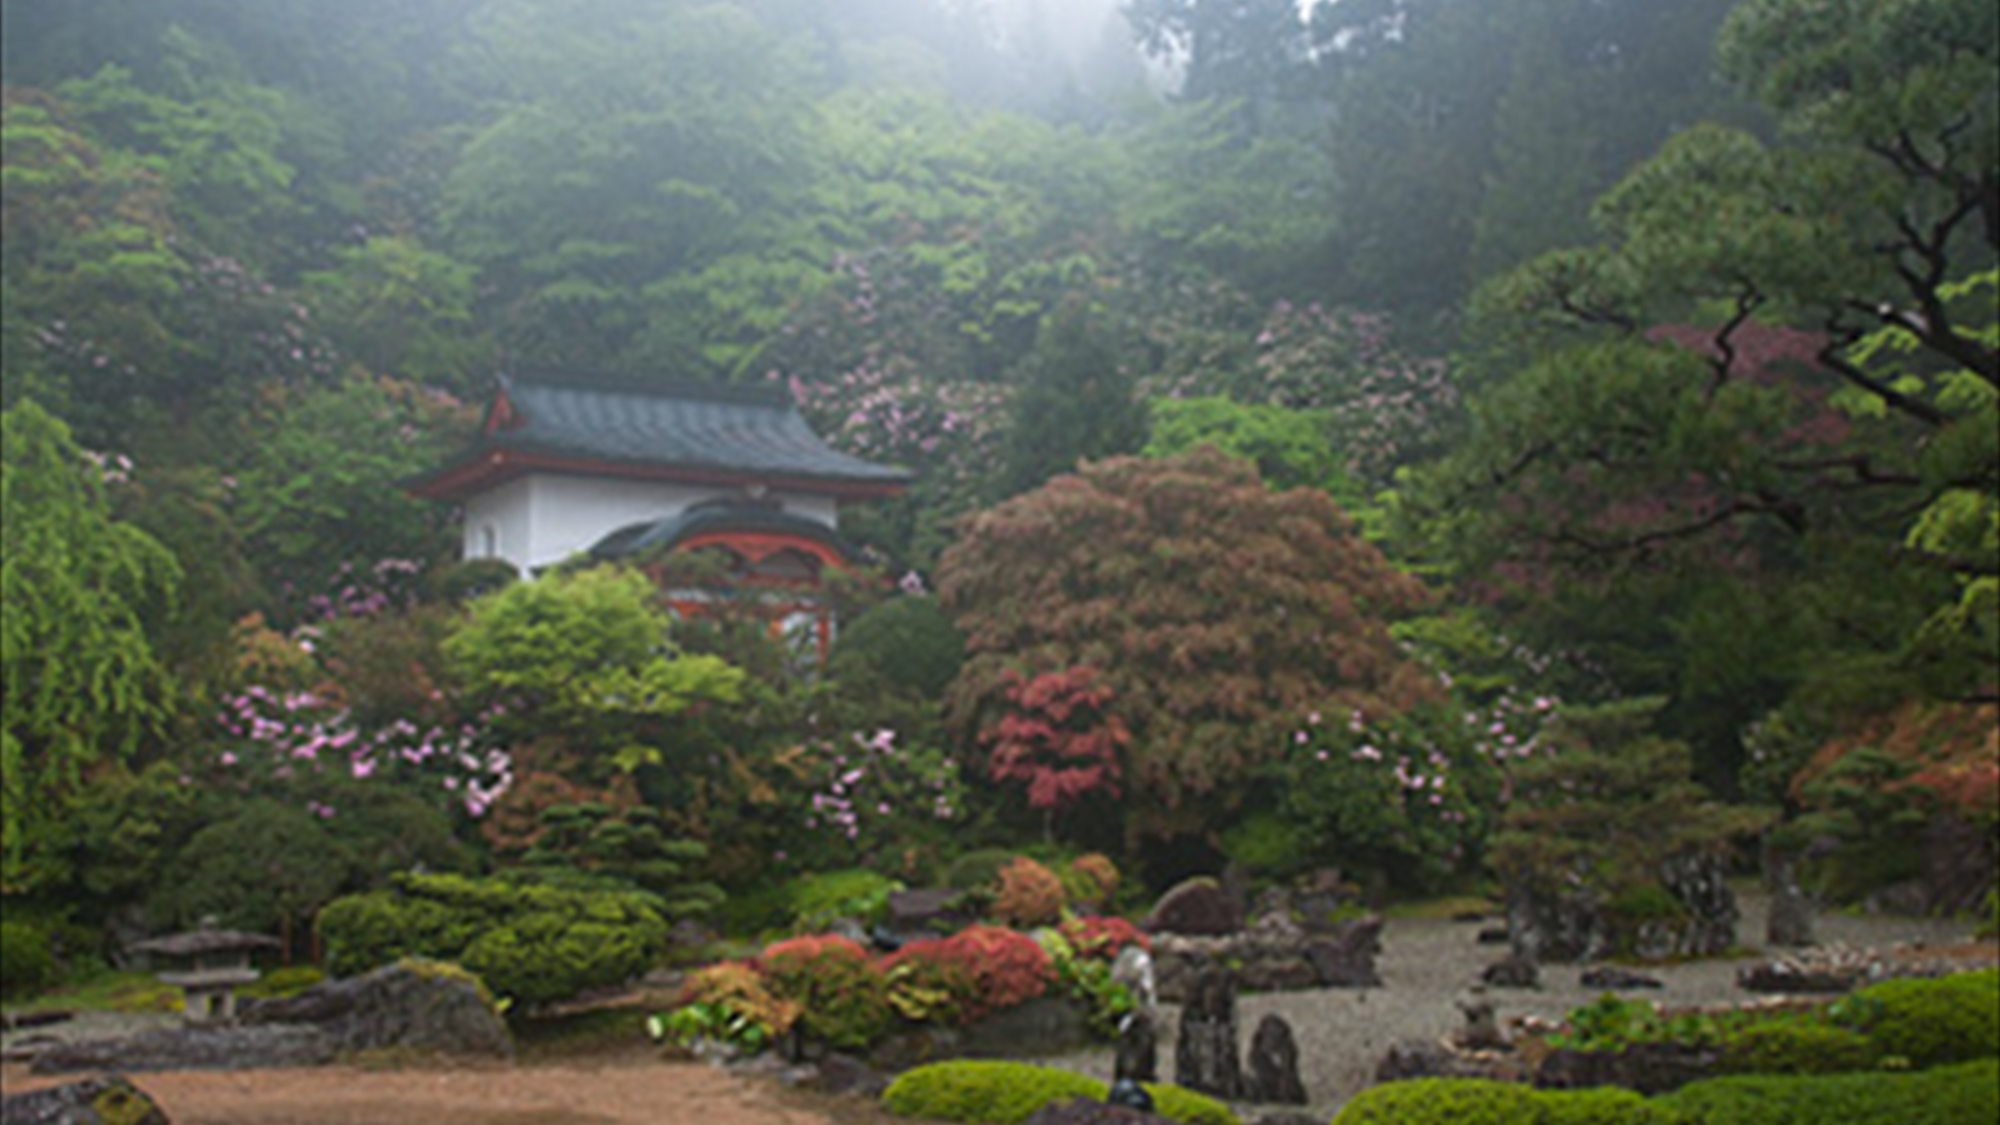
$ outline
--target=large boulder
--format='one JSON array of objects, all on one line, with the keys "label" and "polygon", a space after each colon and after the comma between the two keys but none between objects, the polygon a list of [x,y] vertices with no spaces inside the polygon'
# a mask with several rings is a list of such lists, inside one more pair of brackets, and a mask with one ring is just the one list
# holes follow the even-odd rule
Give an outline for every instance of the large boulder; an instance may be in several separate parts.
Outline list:
[{"label": "large boulder", "polygon": [[477,978],[455,966],[411,957],[355,978],[325,982],[295,996],[250,1006],[240,1017],[245,1025],[312,1025],[326,1030],[340,1053],[395,1050],[463,1056],[512,1057],[513,1045],[509,1031]]},{"label": "large boulder", "polygon": [[168,1125],[167,1114],[147,1095],[118,1074],[108,1074],[28,1092],[0,1097],[0,1125]]},{"label": "large boulder", "polygon": [[1142,928],[1150,934],[1168,934],[1223,937],[1243,930],[1244,920],[1241,902],[1213,878],[1194,877],[1177,884],[1162,895],[1142,923]]}]

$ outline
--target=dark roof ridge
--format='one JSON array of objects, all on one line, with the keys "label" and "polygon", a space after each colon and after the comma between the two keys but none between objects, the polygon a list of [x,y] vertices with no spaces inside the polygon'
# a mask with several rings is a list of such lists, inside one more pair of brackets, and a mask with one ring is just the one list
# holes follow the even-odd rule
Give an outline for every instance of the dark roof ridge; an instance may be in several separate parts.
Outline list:
[{"label": "dark roof ridge", "polygon": [[693,401],[701,401],[791,409],[795,404],[785,386],[727,383],[597,369],[524,366],[497,375],[502,388],[510,390],[518,386],[587,390]]}]

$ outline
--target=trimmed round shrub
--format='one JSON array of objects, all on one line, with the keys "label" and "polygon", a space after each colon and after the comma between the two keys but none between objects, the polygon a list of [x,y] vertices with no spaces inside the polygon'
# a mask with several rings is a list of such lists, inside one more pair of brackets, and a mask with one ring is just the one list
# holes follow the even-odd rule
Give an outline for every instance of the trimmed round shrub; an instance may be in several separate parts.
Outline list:
[{"label": "trimmed round shrub", "polygon": [[1025,929],[1052,924],[1059,919],[1065,900],[1065,893],[1060,880],[1045,866],[1027,857],[1017,856],[998,871],[998,885],[990,910],[995,919],[1009,926]]},{"label": "trimmed round shrub", "polygon": [[978,1009],[974,1015],[1011,1007],[1043,995],[1055,981],[1053,965],[1047,951],[1029,935],[1002,928],[974,925],[945,940],[958,958],[971,968],[977,985]]},{"label": "trimmed round shrub", "polygon": [[[976,1125],[1017,1125],[1045,1105],[1081,1097],[1103,1102],[1109,1087],[1098,1079],[1068,1071],[1020,1062],[959,1060],[915,1068],[898,1077],[883,1094],[882,1103],[887,1112],[903,1116]],[[1177,1086],[1146,1084],[1158,1115],[1188,1125],[1238,1125],[1238,1120],[1225,1104]]]},{"label": "trimmed round shrub", "polygon": [[54,962],[47,936],[41,929],[21,923],[0,922],[0,996],[14,997],[28,995],[43,988],[54,978]]},{"label": "trimmed round shrub", "polygon": [[1017,853],[1006,849],[977,849],[963,854],[949,866],[946,875],[946,885],[953,889],[972,892],[991,892],[996,890],[1001,869],[1016,857]]},{"label": "trimmed round shrub", "polygon": [[1542,1099],[1533,1090],[1516,1084],[1485,1080],[1440,1078],[1393,1082],[1368,1088],[1347,1103],[1333,1121],[1335,1125],[1541,1125],[1543,1118]]},{"label": "trimmed round shrub", "polygon": [[1655,1104],[1677,1115],[1683,1125],[1966,1125],[2000,1120],[2000,1060],[1989,1059],[1913,1073],[1870,1072],[1819,1076],[1735,1076],[1697,1081],[1653,1100]]},{"label": "trimmed round shrub", "polygon": [[1723,1046],[1721,1067],[1729,1073],[1786,1075],[1827,1074],[1870,1069],[1876,1065],[1879,1053],[1866,1037],[1848,1028],[1787,1020],[1775,1020],[1750,1026],[1729,1036]]},{"label": "trimmed round shrub", "polygon": [[1843,1022],[1863,1033],[1882,1055],[1902,1057],[1915,1069],[2000,1056],[2000,969],[1988,969],[1938,978],[1887,980],[1860,990],[1837,1006]]},{"label": "trimmed round shrub", "polygon": [[803,1008],[799,1023],[806,1032],[838,1048],[863,1049],[886,1032],[892,1020],[887,978],[864,949],[849,939],[831,935],[794,938],[770,946],[758,957],[758,964],[773,993],[796,1002]]}]

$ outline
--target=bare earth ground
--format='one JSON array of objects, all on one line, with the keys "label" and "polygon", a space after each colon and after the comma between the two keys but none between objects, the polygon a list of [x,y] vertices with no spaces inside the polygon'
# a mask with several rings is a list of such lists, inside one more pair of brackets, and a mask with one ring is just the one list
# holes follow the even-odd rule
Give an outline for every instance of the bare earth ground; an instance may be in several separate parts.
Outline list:
[{"label": "bare earth ground", "polygon": [[[163,1105],[175,1125],[740,1125],[884,1125],[892,1120],[865,1101],[811,1095],[783,1089],[771,1081],[740,1078],[700,1064],[662,1062],[641,1044],[604,1058],[488,1067],[373,1069],[338,1068],[131,1075]],[[1384,930],[1383,989],[1311,991],[1243,997],[1244,1038],[1267,1011],[1285,1015],[1298,1037],[1311,1114],[1323,1120],[1367,1083],[1382,1054],[1397,1040],[1448,1035],[1462,1023],[1453,1005],[1501,950],[1475,944],[1477,924],[1395,920]],[[1970,925],[1936,920],[1822,916],[1818,933],[1824,944],[1857,948],[1963,941]],[[1647,969],[1667,986],[1648,996],[1672,1008],[1749,1000],[1733,983],[1738,961],[1714,961]],[[1493,992],[1502,1020],[1531,1014],[1554,1020],[1596,994],[1578,986],[1573,965],[1545,967],[1542,990]],[[1047,1061],[1108,1079],[1112,1055],[1103,1049]],[[0,1083],[9,1092],[65,1080],[0,1066]],[[1741,934],[1748,943],[1763,934],[1761,903],[1746,900]],[[1166,1010],[1160,1059],[1163,1077],[1171,1077],[1174,1011]],[[1993,963],[2000,949],[1989,943],[1955,950],[1954,958]]]}]

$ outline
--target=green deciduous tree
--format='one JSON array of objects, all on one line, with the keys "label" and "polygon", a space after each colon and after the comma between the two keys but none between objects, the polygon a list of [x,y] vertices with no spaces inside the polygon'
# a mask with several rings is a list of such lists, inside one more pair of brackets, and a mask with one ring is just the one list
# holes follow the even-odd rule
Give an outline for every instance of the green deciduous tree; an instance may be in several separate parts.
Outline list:
[{"label": "green deciduous tree", "polygon": [[968,659],[947,697],[952,719],[969,735],[1005,711],[1011,679],[1089,665],[1112,694],[1105,710],[1132,734],[1123,765],[1128,832],[1171,831],[1196,824],[1202,798],[1230,801],[1249,769],[1269,757],[1284,723],[1326,702],[1372,714],[1393,714],[1428,693],[1431,680],[1402,658],[1386,631],[1386,620],[1422,601],[1423,591],[1356,536],[1328,496],[1307,490],[1270,493],[1248,464],[1206,449],[1161,460],[1115,459],[1093,463],[970,519],[939,567],[940,598],[966,634]]},{"label": "green deciduous tree", "polygon": [[514,728],[530,733],[546,731],[594,759],[590,772],[600,777],[610,774],[609,765],[625,773],[661,760],[659,720],[672,718],[701,703],[732,701],[738,697],[743,674],[715,656],[680,656],[670,636],[672,624],[657,591],[644,575],[609,566],[520,583],[475,601],[467,619],[443,644],[453,670],[475,697],[506,706]]},{"label": "green deciduous tree", "polygon": [[0,726],[0,883],[31,888],[49,875],[48,834],[69,809],[95,766],[128,758],[173,714],[172,679],[153,653],[150,626],[168,609],[181,573],[175,560],[150,537],[111,517],[102,484],[63,424],[29,400],[4,412],[4,477],[0,477],[0,511],[4,511],[4,554],[0,554],[0,638],[4,638],[4,726]]}]

